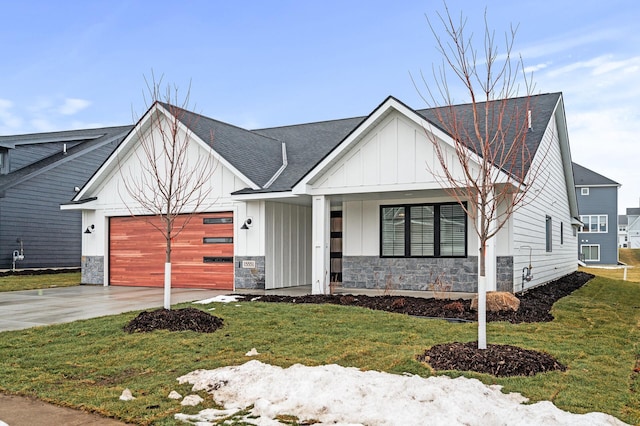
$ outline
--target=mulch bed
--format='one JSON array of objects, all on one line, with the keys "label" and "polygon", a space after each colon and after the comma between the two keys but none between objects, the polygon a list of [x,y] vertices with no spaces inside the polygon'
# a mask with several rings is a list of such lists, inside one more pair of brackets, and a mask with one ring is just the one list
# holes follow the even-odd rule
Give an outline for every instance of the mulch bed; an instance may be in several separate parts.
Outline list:
[{"label": "mulch bed", "polygon": [[210,333],[214,332],[223,326],[223,319],[217,317],[195,308],[185,308],[173,310],[160,309],[152,311],[143,311],[137,317],[132,320],[124,327],[124,331],[129,333],[140,332],[149,332],[160,329],[165,329],[171,331],[193,331],[205,333]]},{"label": "mulch bed", "polygon": [[[439,318],[445,318],[454,320],[477,321],[477,312],[471,309],[471,300],[458,299],[454,300],[387,295],[383,296],[349,295],[332,294],[327,295],[282,296],[278,295],[243,295],[248,300],[254,300],[263,302],[332,304],[354,306],[424,317]],[[505,321],[513,323],[547,322],[552,321],[553,317],[550,312],[552,305],[559,299],[568,295],[582,286],[594,276],[583,272],[576,272],[545,285],[536,287],[516,296],[520,299],[520,306],[518,311],[487,312],[486,317],[488,322],[493,321]]]},{"label": "mulch bed", "polygon": [[[538,373],[557,370],[564,372],[567,368],[547,353],[529,350],[513,346],[488,344],[485,350],[477,350],[477,342],[455,343],[435,345],[416,357],[419,361],[427,363],[437,370],[475,371],[501,377],[512,376],[530,376]],[[279,303],[299,303],[332,304],[362,307],[422,317],[447,319],[453,321],[477,321],[477,312],[471,310],[471,300],[449,300],[400,296],[386,296],[342,295],[330,295],[281,296],[275,295],[241,295],[248,300]],[[487,321],[507,321],[513,323],[553,321],[550,309],[556,301],[568,295],[589,281],[594,275],[581,272],[576,272],[558,280],[535,288],[518,295],[520,306],[517,312],[487,312]],[[166,329],[172,331],[182,331],[187,330],[210,333],[215,331],[223,326],[223,320],[193,307],[174,310],[161,309],[149,312],[145,311],[141,313],[124,327],[125,332],[147,332],[159,329]]]},{"label": "mulch bed", "polygon": [[417,357],[417,361],[426,362],[436,370],[450,370],[471,371],[490,374],[498,377],[521,376],[532,376],[538,373],[557,370],[566,371],[566,366],[562,365],[553,357],[547,353],[523,349],[515,346],[488,344],[486,350],[478,350],[477,342],[457,343],[451,343],[435,345]]},{"label": "mulch bed", "polygon": [[0,272],[0,277],[13,276],[24,276],[47,275],[55,274],[70,273],[81,272],[81,268],[59,268],[57,269],[24,269],[13,271],[12,270]]}]

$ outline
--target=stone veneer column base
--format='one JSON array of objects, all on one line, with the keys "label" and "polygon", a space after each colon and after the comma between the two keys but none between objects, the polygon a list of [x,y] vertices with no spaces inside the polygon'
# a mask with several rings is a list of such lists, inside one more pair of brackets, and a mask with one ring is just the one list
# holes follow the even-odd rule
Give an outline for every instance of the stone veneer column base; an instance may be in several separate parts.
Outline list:
[{"label": "stone veneer column base", "polygon": [[[237,256],[234,258],[235,270],[234,279],[235,289],[265,289],[265,256]],[[255,261],[255,268],[242,268],[242,261]]]},{"label": "stone veneer column base", "polygon": [[104,256],[81,256],[81,284],[85,284],[104,285]]}]

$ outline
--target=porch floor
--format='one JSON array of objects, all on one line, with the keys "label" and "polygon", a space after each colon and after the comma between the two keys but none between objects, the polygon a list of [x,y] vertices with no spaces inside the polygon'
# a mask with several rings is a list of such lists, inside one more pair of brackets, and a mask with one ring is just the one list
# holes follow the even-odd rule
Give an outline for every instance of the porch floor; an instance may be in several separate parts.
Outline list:
[{"label": "porch floor", "polygon": [[[286,296],[300,296],[312,294],[312,285],[300,286],[266,290],[250,289],[238,289],[233,292],[239,294],[279,295]],[[385,295],[383,291],[379,289],[364,289],[337,287],[334,290],[334,294],[347,294],[356,295],[379,296]],[[417,291],[393,290],[387,295],[398,296],[428,298],[434,298],[436,294],[432,291]],[[451,292],[447,294],[449,299],[472,299],[477,293]]]}]

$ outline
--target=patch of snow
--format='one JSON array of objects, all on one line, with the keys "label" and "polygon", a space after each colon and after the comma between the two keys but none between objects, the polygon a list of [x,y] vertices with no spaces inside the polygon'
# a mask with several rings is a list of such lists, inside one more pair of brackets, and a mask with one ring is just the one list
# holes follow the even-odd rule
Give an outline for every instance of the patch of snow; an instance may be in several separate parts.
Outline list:
[{"label": "patch of snow", "polygon": [[[200,413],[195,415],[191,415],[179,413],[174,416],[176,420],[179,420],[185,422],[198,422],[199,425],[206,425],[213,424],[209,422],[214,422],[230,416],[238,411],[237,407],[233,409],[220,410],[214,409],[207,409],[200,411]],[[202,418],[206,418],[208,421],[202,421]]]},{"label": "patch of snow", "polygon": [[248,423],[262,426],[281,425],[275,418],[278,414],[294,415],[301,421],[315,419],[319,425],[413,425],[420,424],[443,425],[485,425],[490,424],[513,425],[543,424],[548,425],[625,425],[615,417],[602,413],[574,414],[559,409],[547,401],[524,405],[527,399],[518,393],[502,394],[500,385],[487,386],[478,380],[459,377],[454,379],[444,376],[424,378],[413,375],[399,375],[331,365],[312,367],[297,364],[285,369],[252,360],[242,365],[225,367],[212,370],[197,370],[178,378],[179,383],[192,383],[194,391],[208,390],[216,402],[225,408],[224,415],[218,410],[204,410],[196,415],[188,416],[188,420],[204,425],[252,406],[250,414],[241,419]]},{"label": "patch of snow", "polygon": [[191,303],[198,304],[207,304],[216,302],[219,303],[225,303],[238,302],[239,300],[244,298],[244,296],[236,295],[219,295],[212,298],[196,301],[195,301]]},{"label": "patch of snow", "polygon": [[181,399],[182,399],[182,395],[175,391],[171,391],[168,396],[168,398],[176,400]]},{"label": "patch of snow", "polygon": [[260,355],[256,348],[252,348],[250,351],[245,354],[245,356],[255,356]]},{"label": "patch of snow", "polygon": [[125,401],[130,401],[136,399],[132,394],[132,393],[127,387],[122,393],[119,398],[120,400]]},{"label": "patch of snow", "polygon": [[187,395],[189,396],[185,396],[181,403],[182,406],[194,406],[198,405],[204,401],[204,399],[198,395]]}]

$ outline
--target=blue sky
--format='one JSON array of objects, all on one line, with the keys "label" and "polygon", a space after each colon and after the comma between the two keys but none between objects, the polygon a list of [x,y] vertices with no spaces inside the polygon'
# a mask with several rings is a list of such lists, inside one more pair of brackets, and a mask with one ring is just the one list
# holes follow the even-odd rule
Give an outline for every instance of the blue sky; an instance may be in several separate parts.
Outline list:
[{"label": "blue sky", "polygon": [[[441,61],[425,18],[443,10],[442,1],[333,1],[134,1],[26,1],[18,2],[2,1],[3,24],[0,28],[0,135],[127,124],[144,112],[144,76],[150,76],[152,70],[185,93],[191,80],[191,105],[196,112],[243,127],[257,128],[366,115],[390,94],[416,109],[425,107],[411,81],[410,74],[430,73],[432,65]],[[537,93],[563,91],[573,160],[622,184],[618,208],[637,207],[640,201],[640,153],[637,126],[640,121],[640,2],[633,0],[540,0],[500,1],[450,0],[447,4],[456,17],[461,12],[468,17],[468,29],[481,36],[485,6],[490,27],[495,29],[499,40],[512,23],[519,26],[513,51],[522,55],[526,67],[534,72]]]}]

